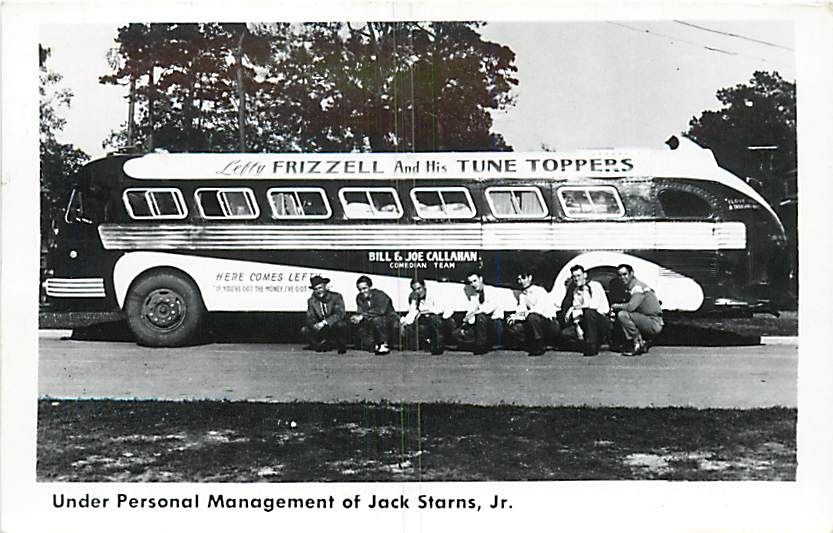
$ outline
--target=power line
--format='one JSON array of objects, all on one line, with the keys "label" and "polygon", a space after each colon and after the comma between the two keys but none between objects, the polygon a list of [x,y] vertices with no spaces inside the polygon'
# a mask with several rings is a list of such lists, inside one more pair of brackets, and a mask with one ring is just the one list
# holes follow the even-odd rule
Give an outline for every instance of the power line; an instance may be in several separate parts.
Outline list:
[{"label": "power line", "polygon": [[677,20],[673,22],[683,25],[709,32],[727,36],[761,44],[790,51],[794,51],[793,49],[782,45],[748,37],[742,35],[729,32],[726,32],[709,28],[695,24]]},{"label": "power line", "polygon": [[717,48],[707,46],[700,43],[689,41],[650,30],[641,28],[638,28],[620,23],[608,21],[607,23],[641,33],[645,33],[669,39],[705,49],[711,51],[732,55],[739,55],[738,53]]},{"label": "power line", "polygon": [[702,43],[690,41],[673,36],[657,32],[647,29],[634,27],[630,25],[609,21],[607,23],[644,34],[648,34],[659,37],[671,40],[673,42],[678,42],[686,44],[712,52],[728,55],[748,58],[765,63],[770,63],[770,61],[761,57],[743,54],[733,51],[706,45]]}]

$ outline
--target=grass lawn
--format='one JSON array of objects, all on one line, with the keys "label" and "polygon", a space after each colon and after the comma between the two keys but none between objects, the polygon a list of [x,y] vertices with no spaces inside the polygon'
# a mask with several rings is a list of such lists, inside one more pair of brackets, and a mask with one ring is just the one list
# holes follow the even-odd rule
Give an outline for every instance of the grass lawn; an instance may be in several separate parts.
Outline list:
[{"label": "grass lawn", "polygon": [[45,399],[39,402],[37,472],[39,481],[173,481],[202,482],[528,480],[795,480],[796,463],[796,410],[783,408],[739,410],[658,409],[500,406],[483,407],[455,404],[427,404],[186,402],[86,400],[62,401]]}]

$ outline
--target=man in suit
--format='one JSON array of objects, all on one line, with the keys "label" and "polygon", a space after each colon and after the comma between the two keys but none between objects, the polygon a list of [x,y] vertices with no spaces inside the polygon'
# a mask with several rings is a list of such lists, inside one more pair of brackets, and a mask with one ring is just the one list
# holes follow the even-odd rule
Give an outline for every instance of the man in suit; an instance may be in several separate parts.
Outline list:
[{"label": "man in suit", "polygon": [[357,313],[351,317],[351,322],[359,327],[359,332],[362,346],[371,347],[376,355],[387,355],[390,351],[392,329],[398,329],[399,317],[393,306],[391,298],[381,290],[373,288],[371,279],[365,275],[361,275],[356,282],[358,293],[356,298],[357,308]]},{"label": "man in suit", "polygon": [[348,329],[344,301],[342,295],[334,291],[330,291],[328,285],[331,279],[316,275],[311,278],[310,287],[314,292],[308,300],[308,305],[305,325],[302,329],[302,332],[310,342],[310,346],[317,352],[324,352],[330,350],[334,345],[338,354],[346,354],[346,343],[348,335]]}]

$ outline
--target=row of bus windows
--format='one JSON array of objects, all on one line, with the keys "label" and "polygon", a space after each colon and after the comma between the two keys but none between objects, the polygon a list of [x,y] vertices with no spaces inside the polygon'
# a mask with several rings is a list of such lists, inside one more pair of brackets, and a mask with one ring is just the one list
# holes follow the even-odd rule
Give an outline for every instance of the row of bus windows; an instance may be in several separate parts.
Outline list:
[{"label": "row of bus windows", "polygon": [[[557,197],[566,216],[572,218],[615,218],[624,216],[624,208],[617,190],[610,186],[565,186],[557,189]],[[461,187],[418,187],[410,190],[410,198],[418,216],[424,219],[464,219],[476,217],[477,212],[468,189]],[[327,219],[333,214],[324,189],[311,187],[270,188],[266,194],[273,219]],[[339,190],[338,197],[346,217],[350,219],[398,219],[404,214],[396,189],[384,187],[346,187]],[[195,193],[196,205],[204,219],[254,219],[261,215],[253,190],[246,188],[200,188]],[[130,216],[135,219],[183,219],[188,213],[181,190],[174,188],[132,188],[123,193],[124,202]],[[539,188],[530,186],[486,188],[485,197],[493,215],[499,218],[514,219],[538,219],[548,217],[549,213]]]}]

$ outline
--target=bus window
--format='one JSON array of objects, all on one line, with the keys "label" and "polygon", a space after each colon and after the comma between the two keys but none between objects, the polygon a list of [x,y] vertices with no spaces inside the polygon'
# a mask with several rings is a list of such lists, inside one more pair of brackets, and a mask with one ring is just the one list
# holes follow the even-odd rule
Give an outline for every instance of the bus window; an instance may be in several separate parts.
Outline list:
[{"label": "bus window", "polygon": [[702,197],[692,192],[673,189],[666,189],[658,192],[658,199],[666,216],[672,218],[708,218],[712,216],[713,212],[712,206]]},{"label": "bus window", "polygon": [[410,195],[418,215],[423,218],[429,219],[436,218],[472,218],[476,213],[468,190],[462,187],[437,187],[435,188],[412,188]]},{"label": "bus window", "polygon": [[499,218],[544,218],[548,215],[540,190],[536,187],[491,187],[486,190],[486,197],[493,214]]},{"label": "bus window", "polygon": [[136,219],[181,219],[187,217],[187,210],[181,193],[178,189],[168,188],[158,188],[154,189],[126,189],[123,194],[123,201],[131,218]]},{"label": "bus window", "polygon": [[308,218],[319,219],[325,219],[331,217],[331,209],[323,189],[315,188],[272,188],[267,191],[267,196],[271,205],[273,218],[280,219]]},{"label": "bus window", "polygon": [[402,216],[402,208],[395,190],[391,188],[343,188],[338,192],[346,218],[368,218],[397,219]]},{"label": "bus window", "polygon": [[197,203],[203,217],[209,219],[229,218],[234,219],[252,219],[259,216],[259,210],[253,192],[247,188],[227,188],[223,189],[203,188],[195,192]]},{"label": "bus window", "polygon": [[568,218],[616,218],[624,216],[624,209],[617,190],[610,186],[573,186],[569,187],[559,187],[558,196],[565,214]]}]

